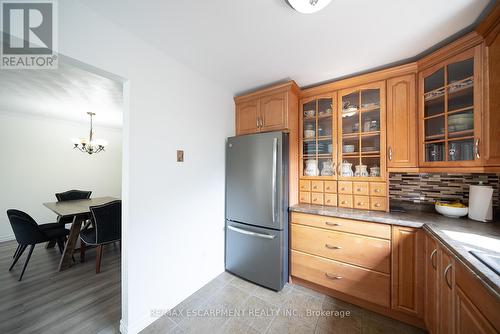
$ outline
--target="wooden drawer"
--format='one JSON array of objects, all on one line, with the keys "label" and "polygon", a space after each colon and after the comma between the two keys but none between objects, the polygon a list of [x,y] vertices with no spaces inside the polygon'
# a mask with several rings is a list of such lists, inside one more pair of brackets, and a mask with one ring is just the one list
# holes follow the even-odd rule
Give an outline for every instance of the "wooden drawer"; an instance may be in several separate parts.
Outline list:
[{"label": "wooden drawer", "polygon": [[389,307],[390,293],[390,276],[388,275],[351,265],[292,250],[291,253],[291,275],[317,284],[382,306]]},{"label": "wooden drawer", "polygon": [[337,182],[335,181],[325,181],[324,184],[325,192],[330,193],[337,193]]},{"label": "wooden drawer", "polygon": [[309,180],[300,180],[299,183],[299,190],[302,191],[310,191],[311,189],[311,181]]},{"label": "wooden drawer", "polygon": [[390,273],[391,245],[391,241],[358,235],[321,229],[297,224],[291,224],[291,247],[292,249],[331,259],[356,265],[381,272]]},{"label": "wooden drawer", "polygon": [[337,206],[337,194],[324,193],[324,205],[331,206]]},{"label": "wooden drawer", "polygon": [[341,194],[352,194],[352,182],[348,181],[338,181],[338,193]]},{"label": "wooden drawer", "polygon": [[351,192],[355,195],[369,195],[369,183],[367,182],[353,182],[353,192]]},{"label": "wooden drawer", "polygon": [[293,223],[323,228],[335,231],[339,231],[359,234],[369,236],[391,240],[391,225],[374,223],[347,219],[302,213],[296,212],[291,212],[291,222]]},{"label": "wooden drawer", "polygon": [[378,182],[371,182],[370,185],[370,195],[373,196],[381,196],[385,197],[387,193],[387,185],[386,183]]},{"label": "wooden drawer", "polygon": [[340,194],[338,196],[338,206],[341,207],[349,208],[353,208],[353,197],[352,195]]},{"label": "wooden drawer", "polygon": [[323,181],[320,181],[314,180],[312,181],[311,182],[311,190],[315,192],[323,192]]},{"label": "wooden drawer", "polygon": [[382,211],[386,211],[387,207],[387,198],[385,197],[370,197],[370,209],[373,210]]},{"label": "wooden drawer", "polygon": [[318,193],[312,192],[311,195],[311,204],[323,205],[324,204],[323,197],[323,193]]},{"label": "wooden drawer", "polygon": [[369,210],[370,208],[370,197],[368,196],[358,196],[354,195],[353,203],[353,207],[357,209],[362,209]]},{"label": "wooden drawer", "polygon": [[305,192],[301,191],[299,194],[299,202],[302,203],[307,203],[307,204],[311,203],[311,193],[309,192]]}]

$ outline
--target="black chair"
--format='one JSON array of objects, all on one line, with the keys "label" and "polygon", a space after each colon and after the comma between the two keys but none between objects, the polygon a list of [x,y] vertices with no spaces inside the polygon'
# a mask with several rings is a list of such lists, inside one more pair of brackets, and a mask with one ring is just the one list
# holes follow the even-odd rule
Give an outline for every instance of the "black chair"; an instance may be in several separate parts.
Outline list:
[{"label": "black chair", "polygon": [[96,273],[100,272],[101,261],[102,257],[102,246],[106,244],[113,243],[121,240],[121,200],[117,200],[102,205],[90,207],[91,217],[94,227],[83,230],[80,233],[81,244],[80,248],[81,262],[85,262],[85,250],[87,245],[96,246],[97,251],[96,258]]},{"label": "black chair", "polygon": [[[64,192],[55,194],[56,198],[58,202],[74,200],[85,199],[89,199],[93,191],[72,190]],[[57,223],[63,226],[67,224],[72,224],[74,217],[70,216],[62,217],[61,216],[57,218]],[[56,241],[54,240],[50,240],[46,247],[47,248],[54,248]],[[86,228],[87,224],[83,227]]]},{"label": "black chair", "polygon": [[55,194],[57,201],[67,201],[72,200],[89,199],[92,193],[92,191],[71,190],[64,192]]},{"label": "black chair", "polygon": [[11,209],[6,211],[16,239],[19,245],[15,253],[13,262],[9,269],[11,271],[27,247],[31,246],[20,276],[19,281],[21,280],[36,244],[42,243],[52,240],[56,240],[62,255],[64,244],[64,240],[69,233],[70,232],[58,223],[54,223],[38,225],[31,216],[19,210]]}]

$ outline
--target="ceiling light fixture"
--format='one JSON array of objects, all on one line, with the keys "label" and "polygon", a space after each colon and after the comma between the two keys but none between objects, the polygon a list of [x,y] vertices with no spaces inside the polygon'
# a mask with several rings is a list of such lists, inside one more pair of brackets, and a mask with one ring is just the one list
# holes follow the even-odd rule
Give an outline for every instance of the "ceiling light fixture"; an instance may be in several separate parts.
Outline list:
[{"label": "ceiling light fixture", "polygon": [[294,9],[300,13],[309,14],[317,12],[321,10],[327,6],[332,0],[286,0],[289,5]]},{"label": "ceiling light fixture", "polygon": [[90,133],[88,139],[84,138],[75,138],[71,139],[74,145],[74,149],[77,149],[84,153],[92,154],[97,153],[104,151],[107,142],[103,140],[99,139],[95,140],[93,138],[93,117],[96,114],[92,112],[86,112],[90,117]]}]

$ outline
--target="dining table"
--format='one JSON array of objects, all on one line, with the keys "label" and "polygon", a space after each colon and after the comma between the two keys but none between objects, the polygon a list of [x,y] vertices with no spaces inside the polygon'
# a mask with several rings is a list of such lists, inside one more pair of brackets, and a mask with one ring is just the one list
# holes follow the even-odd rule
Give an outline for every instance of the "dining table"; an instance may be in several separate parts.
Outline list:
[{"label": "dining table", "polygon": [[59,265],[58,270],[61,271],[65,270],[71,267],[73,263],[73,256],[80,233],[83,222],[89,219],[91,211],[90,212],[90,207],[104,204],[118,199],[114,197],[97,197],[95,198],[44,203],[42,204],[60,217],[72,217],[73,219],[70,230]]}]

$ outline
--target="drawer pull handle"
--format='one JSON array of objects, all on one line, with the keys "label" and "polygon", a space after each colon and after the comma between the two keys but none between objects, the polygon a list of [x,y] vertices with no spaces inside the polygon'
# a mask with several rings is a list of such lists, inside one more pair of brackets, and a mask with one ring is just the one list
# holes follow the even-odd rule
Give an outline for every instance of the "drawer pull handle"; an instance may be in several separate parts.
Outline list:
[{"label": "drawer pull handle", "polygon": [[328,186],[327,185],[326,190],[330,190],[330,187]]},{"label": "drawer pull handle", "polygon": [[342,187],[341,190],[344,191],[347,189],[344,187]]},{"label": "drawer pull handle", "polygon": [[329,222],[328,221],[324,223],[327,225],[332,226],[341,226],[341,224],[337,223],[335,223]]},{"label": "drawer pull handle", "polygon": [[431,254],[430,257],[431,265],[434,270],[438,269],[437,268],[436,264],[434,262],[434,258],[437,252],[437,249],[434,249]]},{"label": "drawer pull handle", "polygon": [[338,280],[342,279],[342,276],[327,274],[329,273],[325,273],[326,278],[333,280]]},{"label": "drawer pull handle", "polygon": [[444,279],[446,283],[447,286],[451,289],[452,289],[452,285],[450,281],[448,279],[448,275],[447,275],[449,270],[452,268],[452,263],[451,263],[445,268],[444,273]]},{"label": "drawer pull handle", "polygon": [[349,202],[345,201],[342,201],[341,204],[347,204]]},{"label": "drawer pull handle", "polygon": [[381,190],[378,188],[377,187],[374,191],[376,192],[374,193],[380,193]]},{"label": "drawer pull handle", "polygon": [[314,197],[313,202],[316,202],[317,200],[317,198],[315,198]]},{"label": "drawer pull handle", "polygon": [[377,208],[381,206],[381,204],[379,203],[375,203],[375,207],[377,207]]},{"label": "drawer pull handle", "polygon": [[342,249],[342,247],[338,246],[333,246],[329,244],[325,244],[325,247],[329,249]]},{"label": "drawer pull handle", "polygon": [[357,192],[361,192],[363,190],[361,188],[357,188],[356,190]]},{"label": "drawer pull handle", "polygon": [[317,189],[317,186],[313,186],[313,189]]},{"label": "drawer pull handle", "polygon": [[329,198],[326,202],[326,203],[330,203],[331,201]]},{"label": "drawer pull handle", "polygon": [[362,202],[358,202],[357,204],[358,206],[362,206],[366,203]]}]

